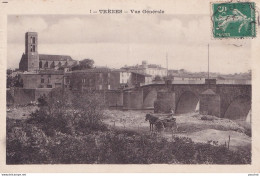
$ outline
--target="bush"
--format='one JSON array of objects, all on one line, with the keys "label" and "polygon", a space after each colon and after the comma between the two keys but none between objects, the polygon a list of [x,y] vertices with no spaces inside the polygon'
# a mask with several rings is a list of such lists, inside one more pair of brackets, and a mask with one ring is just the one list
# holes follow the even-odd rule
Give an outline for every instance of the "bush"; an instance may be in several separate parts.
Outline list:
[{"label": "bush", "polygon": [[12,129],[8,129],[7,138],[6,155],[7,153],[6,160],[7,164],[30,164],[47,163],[51,163],[49,152],[46,148],[48,144],[50,139],[48,138],[42,130],[33,125],[28,125],[24,122],[22,126],[13,126],[13,128]]},{"label": "bush", "polygon": [[137,133],[128,131],[124,132],[119,130],[113,131],[93,132],[89,134],[79,135],[73,135],[56,132],[54,136],[50,137],[46,136],[42,130],[33,124],[26,124],[26,122],[17,121],[16,123],[12,122],[8,125],[7,148],[7,164],[37,164],[41,163],[58,164],[138,164],[153,164],[157,163],[174,164],[247,164],[251,163],[251,154],[250,150],[246,151],[245,150],[233,151],[228,150],[225,146],[212,145],[209,143],[195,143],[188,138],[184,138],[174,137],[173,141],[168,141],[164,138],[152,135],[141,135]]}]

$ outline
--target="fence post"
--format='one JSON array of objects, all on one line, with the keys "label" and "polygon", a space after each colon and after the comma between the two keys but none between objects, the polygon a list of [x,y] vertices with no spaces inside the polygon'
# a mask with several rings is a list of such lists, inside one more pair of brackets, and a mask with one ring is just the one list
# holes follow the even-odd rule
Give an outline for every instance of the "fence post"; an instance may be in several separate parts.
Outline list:
[{"label": "fence post", "polygon": [[230,134],[229,136],[228,144],[228,148],[229,150],[230,142]]}]

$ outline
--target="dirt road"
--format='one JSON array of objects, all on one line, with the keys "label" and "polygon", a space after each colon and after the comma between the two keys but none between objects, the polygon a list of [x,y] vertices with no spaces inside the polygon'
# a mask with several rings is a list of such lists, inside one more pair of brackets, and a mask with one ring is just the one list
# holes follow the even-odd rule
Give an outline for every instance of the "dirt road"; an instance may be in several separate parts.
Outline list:
[{"label": "dirt road", "polygon": [[[227,144],[230,136],[230,149],[248,148],[249,149],[251,145],[251,138],[245,134],[246,129],[241,125],[233,121],[228,119],[224,119],[215,117],[209,118],[209,120],[200,120],[203,116],[196,113],[191,113],[187,114],[175,115],[178,126],[178,131],[174,134],[175,136],[191,138],[194,142],[202,142],[206,143],[210,141],[219,144]],[[148,113],[154,113],[151,111],[132,111],[110,110],[105,110],[106,118],[104,121],[105,123],[118,128],[122,128],[129,129],[145,133],[149,133],[149,122],[145,121],[145,115]],[[173,138],[171,132],[163,132],[163,136],[169,139]]]}]

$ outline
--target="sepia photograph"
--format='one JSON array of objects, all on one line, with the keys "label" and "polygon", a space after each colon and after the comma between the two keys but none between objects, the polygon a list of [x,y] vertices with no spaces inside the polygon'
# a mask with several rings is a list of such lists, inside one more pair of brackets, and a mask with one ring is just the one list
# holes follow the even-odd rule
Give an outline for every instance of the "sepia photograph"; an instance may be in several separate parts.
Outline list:
[{"label": "sepia photograph", "polygon": [[255,2],[251,1],[218,2],[206,1],[207,13],[173,13],[161,8],[112,8],[86,8],[86,14],[7,14],[6,19],[6,83],[5,87],[6,101],[6,125],[5,164],[9,166],[15,165],[96,164],[121,165],[136,164],[140,165],[157,164],[184,165],[251,165],[253,160],[252,143],[252,99],[253,41],[257,36],[258,19]]}]

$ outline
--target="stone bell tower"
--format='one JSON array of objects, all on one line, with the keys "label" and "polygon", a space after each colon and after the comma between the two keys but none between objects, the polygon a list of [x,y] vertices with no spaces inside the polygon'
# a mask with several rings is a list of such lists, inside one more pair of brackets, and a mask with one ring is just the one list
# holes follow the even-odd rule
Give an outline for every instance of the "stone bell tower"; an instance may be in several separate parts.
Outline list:
[{"label": "stone bell tower", "polygon": [[19,69],[23,71],[29,71],[27,72],[35,71],[39,70],[39,63],[38,46],[38,34],[35,32],[27,32],[25,35],[25,52],[23,55],[19,65]]}]

